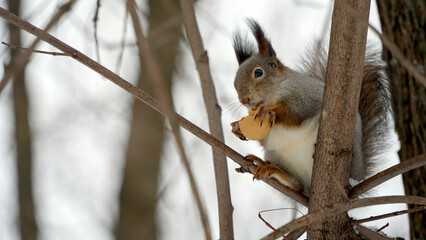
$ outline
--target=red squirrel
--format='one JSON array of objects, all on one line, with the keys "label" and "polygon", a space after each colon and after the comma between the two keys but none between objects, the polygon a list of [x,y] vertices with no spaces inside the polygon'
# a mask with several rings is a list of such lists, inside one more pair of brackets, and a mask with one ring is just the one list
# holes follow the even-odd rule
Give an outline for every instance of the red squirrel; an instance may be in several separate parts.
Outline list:
[{"label": "red squirrel", "polygon": [[[317,138],[326,72],[327,56],[324,50],[319,47],[305,62],[302,70],[293,70],[286,66],[278,59],[270,41],[266,38],[264,32],[257,21],[249,19],[248,24],[257,42],[257,48],[249,41],[237,33],[234,37],[233,44],[239,66],[235,79],[234,84],[240,102],[249,109],[256,109],[255,118],[264,119],[268,119],[267,123],[272,127],[267,137],[259,141],[265,150],[265,161],[253,155],[249,155],[245,158],[258,164],[254,179],[274,178],[290,188],[309,196],[312,172],[314,147]],[[384,141],[387,131],[387,117],[391,111],[391,93],[385,65],[376,54],[367,53],[365,61],[359,111],[357,119],[350,177],[355,180],[359,181],[364,179],[371,174],[371,169],[375,162],[373,158],[385,149]],[[242,140],[247,140],[236,121],[231,124],[233,133]]]}]

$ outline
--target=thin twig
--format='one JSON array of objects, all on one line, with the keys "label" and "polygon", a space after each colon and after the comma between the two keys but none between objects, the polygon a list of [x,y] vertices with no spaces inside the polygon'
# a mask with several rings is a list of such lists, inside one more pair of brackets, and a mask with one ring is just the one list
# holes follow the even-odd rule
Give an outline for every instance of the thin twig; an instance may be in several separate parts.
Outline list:
[{"label": "thin twig", "polygon": [[389,223],[386,223],[385,225],[380,228],[375,231],[377,232],[381,232],[381,231],[389,226]]},{"label": "thin twig", "polygon": [[2,41],[1,43],[12,49],[14,49],[26,51],[31,51],[37,53],[46,54],[56,56],[71,56],[70,54],[59,52],[54,52],[38,50],[33,49],[29,48],[25,48],[20,46],[12,45],[14,44],[9,44],[5,42]]},{"label": "thin twig", "polygon": [[98,21],[99,11],[101,4],[100,5],[100,0],[97,0],[96,5],[96,7],[94,16],[93,20],[94,30],[94,35],[95,45],[97,60],[100,64],[100,53],[98,40],[97,31],[97,25]]},{"label": "thin twig", "polygon": [[[182,15],[186,33],[192,52],[193,57],[200,77],[204,101],[208,115],[210,132],[215,137],[221,141],[224,141],[221,118],[221,110],[217,100],[216,93],[209,66],[209,62],[207,52],[204,48],[195,13],[192,0],[180,0],[180,4],[182,9]],[[219,213],[220,239],[224,240],[233,239],[233,221],[232,217],[233,208],[231,200],[228,170],[225,154],[213,148],[213,157]]]},{"label": "thin twig", "polygon": [[[270,212],[280,210],[294,210],[298,212],[303,215],[304,215],[301,211],[296,208],[278,208],[274,209],[270,209],[261,211],[258,213],[258,217],[270,228],[275,231],[276,229],[268,222],[263,218],[261,214],[266,212]],[[289,236],[282,236],[284,239],[289,240],[293,239],[288,237]],[[302,233],[303,235],[303,232]]]},{"label": "thin twig", "polygon": [[260,212],[259,211],[258,216],[264,223],[266,225],[271,229],[274,231],[276,230],[273,226],[262,217]]},{"label": "thin twig", "polygon": [[293,221],[279,228],[272,233],[266,236],[261,240],[270,240],[275,239],[281,236],[286,233],[293,231],[301,227],[307,226],[311,224],[322,220],[328,217],[353,209],[357,208],[370,206],[374,205],[389,204],[402,203],[413,204],[426,205],[426,197],[410,196],[386,196],[384,197],[378,197],[352,200],[348,202],[344,202],[338,203],[328,207],[326,207],[308,214]]},{"label": "thin twig", "polygon": [[392,240],[392,238],[387,237],[379,233],[361,225],[356,225],[355,228],[361,236],[362,236],[366,239],[371,240]]},{"label": "thin twig", "polygon": [[400,163],[381,172],[380,172],[373,176],[365,180],[352,188],[349,193],[349,197],[352,199],[388,180],[403,173],[407,172],[413,169],[426,165],[426,153],[409,159]]},{"label": "thin twig", "polygon": [[127,28],[128,12],[126,7],[125,11],[125,15],[123,23],[123,28],[121,45],[121,49],[117,60],[116,69],[116,73],[119,74],[120,74],[120,71],[123,57],[125,49],[125,45],[127,30]]},{"label": "thin twig", "polygon": [[370,29],[379,37],[383,44],[392,54],[407,71],[410,74],[421,84],[426,88],[426,77],[421,73],[419,71],[416,67],[410,60],[406,58],[402,52],[395,43],[391,41],[388,37],[383,34],[382,34],[374,27],[370,24],[369,25]]},{"label": "thin twig", "polygon": [[[71,47],[48,33],[21,19],[19,17],[0,7],[0,16],[9,22],[30,33],[62,51],[71,55],[71,57],[98,73],[149,106],[161,114],[165,115],[164,111],[153,97],[125,80],[116,74],[77,50]],[[176,117],[178,124],[202,140],[225,154],[231,159],[241,166],[246,172],[255,173],[256,167],[253,163],[245,160],[244,157],[222,142],[177,113],[174,113]],[[264,182],[296,201],[307,207],[309,199],[305,196],[281,184],[274,179],[263,179]]]},{"label": "thin twig", "polygon": [[[17,55],[14,59],[14,61],[9,64],[6,68],[1,82],[0,83],[0,94],[4,89],[7,85],[10,80],[14,76],[15,72],[21,69],[28,63],[29,59],[33,52],[34,51],[26,51]],[[47,32],[53,28],[57,24],[64,14],[68,12],[77,0],[71,0],[60,7],[59,7],[58,11],[52,18],[43,30]],[[36,38],[27,49],[34,49],[40,41],[40,38]]]},{"label": "thin twig", "polygon": [[301,211],[296,208],[277,208],[273,209],[263,210],[258,213],[258,217],[270,228],[273,230],[276,230],[273,226],[268,223],[261,215],[262,213],[275,211],[282,210],[294,210],[300,213],[300,214],[304,215]]},{"label": "thin twig", "polygon": [[176,122],[176,118],[174,114],[173,105],[169,95],[167,94],[164,77],[160,69],[156,57],[153,53],[148,41],[143,34],[142,26],[140,22],[135,1],[133,0],[127,0],[128,10],[131,16],[136,36],[138,40],[137,43],[139,50],[141,61],[145,61],[150,78],[160,101],[160,105],[165,111],[171,125],[173,134],[176,140],[181,158],[188,175],[192,192],[196,201],[205,235],[205,239],[211,239],[211,233],[209,225],[208,218],[199,193],[194,176],[191,170],[189,161],[186,154],[182,140],[179,127]]},{"label": "thin twig", "polygon": [[380,220],[380,219],[392,217],[410,213],[426,210],[426,206],[420,206],[418,207],[417,207],[405,210],[397,211],[391,213],[375,216],[374,216],[367,218],[357,220],[353,220],[352,224],[359,224],[372,221]]}]

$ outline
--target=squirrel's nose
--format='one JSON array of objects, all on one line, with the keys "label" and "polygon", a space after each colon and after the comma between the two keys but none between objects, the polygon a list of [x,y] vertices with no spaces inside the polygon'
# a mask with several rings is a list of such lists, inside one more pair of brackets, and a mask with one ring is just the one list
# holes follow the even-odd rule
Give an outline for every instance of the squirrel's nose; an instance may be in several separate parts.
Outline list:
[{"label": "squirrel's nose", "polygon": [[250,104],[250,98],[247,96],[245,96],[240,99],[242,104]]}]

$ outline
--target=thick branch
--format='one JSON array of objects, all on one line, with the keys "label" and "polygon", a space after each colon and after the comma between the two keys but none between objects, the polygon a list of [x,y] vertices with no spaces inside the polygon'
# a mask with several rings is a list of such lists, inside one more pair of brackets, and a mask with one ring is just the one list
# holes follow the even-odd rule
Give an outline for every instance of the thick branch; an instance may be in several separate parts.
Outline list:
[{"label": "thick branch", "polygon": [[[11,23],[32,34],[62,51],[69,54],[75,59],[101,75],[140,100],[164,116],[165,114],[157,101],[145,92],[136,87],[119,76],[96,62],[80,52],[42,30],[29,23],[24,21],[15,15],[0,7],[0,16]],[[200,128],[185,118],[174,112],[178,124],[201,139],[202,140],[225,154],[234,161],[252,174],[255,172],[256,166],[249,162],[245,161],[244,157],[228,146]],[[300,193],[296,192],[289,188],[282,185],[273,179],[265,179],[264,181],[271,186],[296,201],[305,206],[308,204],[308,198]]]},{"label": "thick branch", "polygon": [[371,217],[352,221],[352,224],[359,224],[372,221],[380,220],[380,219],[393,217],[405,214],[416,212],[426,210],[426,206],[419,206],[421,207],[417,207],[410,209],[405,210],[397,211],[391,213],[379,215]]},{"label": "thick branch", "polygon": [[349,210],[362,207],[385,204],[391,204],[402,203],[415,204],[426,205],[426,197],[408,196],[386,196],[384,197],[379,197],[360,199],[356,200],[352,200],[348,202],[343,202],[317,210],[295,220],[279,228],[272,233],[261,239],[264,240],[272,240],[282,236],[287,233],[295,230],[302,227],[307,226],[331,216],[348,211]]},{"label": "thick branch", "polygon": [[416,168],[426,165],[426,154],[422,154],[402,162],[383,171],[378,173],[375,175],[365,180],[352,188],[349,193],[349,198],[354,198],[360,195],[382,183],[394,177],[409,171]]},{"label": "thick branch", "polygon": [[[347,201],[348,184],[352,155],[361,153],[353,152],[354,139],[361,86],[365,54],[365,48],[370,4],[370,0],[335,0],[332,21],[328,62],[322,108],[319,125],[318,137],[315,151],[312,178],[311,199],[309,205],[309,212],[314,212],[323,208],[339,202]],[[352,239],[356,237],[354,232],[350,226],[350,220],[347,214],[342,212],[327,219],[323,222],[308,226],[308,239],[336,239],[337,235],[341,239]],[[353,16],[348,9],[359,13],[357,17]]]},{"label": "thick branch", "polygon": [[394,238],[390,238],[383,235],[368,228],[361,225],[356,225],[355,228],[359,233],[362,236],[366,239],[383,240],[391,240]]},{"label": "thick branch", "polygon": [[300,238],[300,236],[302,236],[306,231],[306,227],[302,227],[290,232],[290,233],[286,235],[286,239],[287,238],[291,240],[296,240]]},{"label": "thick branch", "polygon": [[[188,38],[201,81],[205,106],[206,106],[208,115],[210,132],[215,137],[224,143],[224,141],[221,118],[221,110],[216,97],[216,93],[209,66],[209,62],[207,53],[204,49],[203,42],[199,31],[192,0],[180,0],[182,11],[183,20],[187,37]],[[220,238],[221,240],[233,239],[233,222],[232,217],[233,207],[231,201],[227,162],[225,154],[213,148],[213,155],[219,212]]]}]

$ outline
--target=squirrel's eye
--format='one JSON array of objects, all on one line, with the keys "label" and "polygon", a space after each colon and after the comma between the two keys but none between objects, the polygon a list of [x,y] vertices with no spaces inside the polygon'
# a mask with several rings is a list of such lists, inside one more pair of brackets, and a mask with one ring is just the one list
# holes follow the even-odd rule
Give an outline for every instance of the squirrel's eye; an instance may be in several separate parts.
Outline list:
[{"label": "squirrel's eye", "polygon": [[263,71],[260,69],[256,69],[254,73],[254,77],[257,78],[261,77],[263,75]]}]

